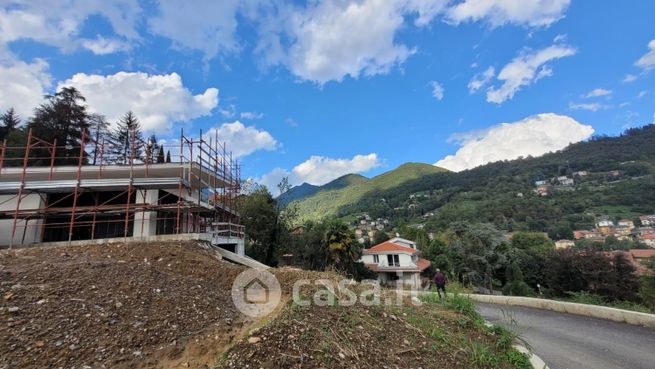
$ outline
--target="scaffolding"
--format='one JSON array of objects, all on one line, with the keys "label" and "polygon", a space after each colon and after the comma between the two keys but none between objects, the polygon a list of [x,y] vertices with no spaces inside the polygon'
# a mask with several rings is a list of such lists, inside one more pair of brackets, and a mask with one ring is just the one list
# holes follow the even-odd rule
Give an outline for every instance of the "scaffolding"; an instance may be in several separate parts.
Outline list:
[{"label": "scaffolding", "polygon": [[[161,145],[143,140],[132,133],[123,145],[110,144],[106,139],[94,140],[83,131],[77,146],[58,144],[57,140],[47,141],[39,138],[29,129],[25,146],[9,146],[5,139],[0,148],[0,231],[9,236],[9,245],[39,242],[49,242],[151,235],[191,233],[212,233],[232,238],[244,238],[244,232],[237,209],[237,198],[240,191],[240,166],[218,137],[200,134],[196,137],[185,136],[183,128],[177,143]],[[168,158],[158,155],[160,145]]]}]

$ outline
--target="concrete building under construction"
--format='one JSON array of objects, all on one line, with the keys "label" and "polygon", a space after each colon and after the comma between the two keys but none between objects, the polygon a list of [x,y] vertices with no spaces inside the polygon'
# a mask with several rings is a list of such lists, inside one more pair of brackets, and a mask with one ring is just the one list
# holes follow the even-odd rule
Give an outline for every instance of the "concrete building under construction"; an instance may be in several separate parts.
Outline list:
[{"label": "concrete building under construction", "polygon": [[[244,253],[244,230],[240,223],[236,202],[240,189],[239,166],[216,137],[199,136],[195,138],[185,136],[182,130],[178,142],[164,148],[170,153],[166,161],[154,150],[155,144],[132,137],[124,155],[118,157],[105,141],[97,142],[83,135],[78,147],[62,147],[34,136],[29,130],[26,146],[12,147],[3,142],[0,151],[0,247],[12,247],[41,243],[106,242],[114,240],[158,240],[192,238],[204,239],[240,255]],[[66,152],[66,159],[61,159],[62,152]],[[71,157],[70,152],[76,153],[77,157]]]}]

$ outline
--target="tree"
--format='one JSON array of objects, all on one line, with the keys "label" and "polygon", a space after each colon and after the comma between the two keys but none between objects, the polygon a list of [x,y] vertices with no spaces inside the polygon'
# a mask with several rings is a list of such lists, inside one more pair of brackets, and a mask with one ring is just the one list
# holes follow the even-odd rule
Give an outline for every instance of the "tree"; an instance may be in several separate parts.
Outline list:
[{"label": "tree", "polygon": [[166,162],[163,145],[159,145],[156,159],[156,163],[164,163]]},{"label": "tree", "polygon": [[13,108],[9,108],[4,114],[0,115],[0,140],[6,139],[13,130],[17,129],[20,124],[20,118]]},{"label": "tree", "polygon": [[111,136],[109,130],[108,131],[109,124],[104,115],[96,114],[91,114],[89,117],[89,128],[90,138],[95,142],[91,151],[92,157],[92,163],[94,166],[99,159],[98,157],[99,153],[98,150],[100,146],[98,145],[111,145]]},{"label": "tree", "polygon": [[278,217],[276,201],[266,187],[260,186],[250,191],[252,192],[239,198],[239,208],[243,225],[245,226],[247,237],[247,251],[248,255],[261,262],[268,265],[276,265],[275,255],[277,250],[277,217]]},{"label": "tree", "polygon": [[124,164],[128,164],[131,159],[141,159],[142,155],[143,143],[142,134],[139,121],[132,111],[127,111],[119,121],[112,135],[112,152],[115,157],[115,162]]},{"label": "tree", "polygon": [[[149,163],[149,164],[156,163],[157,156],[160,148],[156,135],[152,134],[148,139],[145,144],[144,149],[144,156],[143,161]],[[163,156],[163,151],[162,154]]]},{"label": "tree", "polygon": [[452,264],[456,276],[462,283],[482,285],[491,291],[498,274],[502,274],[504,280],[504,272],[508,262],[508,246],[503,234],[492,225],[487,223],[474,224],[465,222],[459,222],[452,225],[448,238],[447,254]]},{"label": "tree", "polygon": [[372,245],[376,245],[384,242],[390,239],[387,233],[384,232],[379,230],[376,230],[374,233],[372,242]]},{"label": "tree", "polygon": [[166,154],[166,163],[171,163],[171,154],[169,149]]},{"label": "tree", "polygon": [[[80,146],[83,134],[89,138],[89,115],[84,104],[85,98],[74,87],[65,87],[53,95],[46,96],[46,102],[35,109],[34,116],[27,125],[32,129],[33,135],[48,142],[57,142],[55,163],[59,165],[77,164],[80,153]],[[43,148],[37,148],[32,151],[38,159],[33,159],[32,164],[49,164],[49,152]],[[85,163],[87,154],[83,153]]]},{"label": "tree", "polygon": [[333,266],[338,270],[342,272],[352,272],[354,263],[359,259],[359,250],[356,245],[354,232],[344,223],[334,220],[328,221],[325,236],[325,243],[328,250],[329,260],[328,264]]}]

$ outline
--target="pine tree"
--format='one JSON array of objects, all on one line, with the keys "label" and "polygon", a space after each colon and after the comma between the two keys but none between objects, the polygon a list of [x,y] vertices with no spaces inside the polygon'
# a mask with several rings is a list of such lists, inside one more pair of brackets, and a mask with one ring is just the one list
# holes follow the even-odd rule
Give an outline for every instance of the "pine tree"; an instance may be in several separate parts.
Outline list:
[{"label": "pine tree", "polygon": [[166,158],[166,163],[171,163],[171,155],[170,151],[171,150],[167,151]]},{"label": "pine tree", "polygon": [[111,143],[111,134],[108,128],[109,124],[104,115],[96,114],[91,114],[89,117],[89,123],[90,125],[89,129],[93,147],[91,151],[92,159],[92,164],[95,165],[100,159],[98,156],[100,155],[99,148],[103,143],[107,145]]},{"label": "pine tree", "polygon": [[[46,102],[35,109],[34,116],[28,125],[32,130],[33,135],[47,142],[53,142],[56,138],[57,144],[55,163],[60,165],[77,164],[80,153],[80,146],[83,134],[89,138],[89,115],[84,104],[85,98],[74,87],[64,87],[54,95],[46,96]],[[50,157],[46,149],[35,149],[31,152],[40,158],[33,160],[33,164],[49,163],[49,159],[41,159]],[[84,155],[84,161],[86,161],[86,152]]]},{"label": "pine tree", "polygon": [[164,149],[162,145],[159,145],[156,159],[156,163],[165,163],[165,158]]},{"label": "pine tree", "polygon": [[17,128],[20,123],[20,118],[13,108],[9,108],[6,113],[0,115],[0,140],[6,139],[11,132]]},{"label": "pine tree", "polygon": [[112,152],[114,156],[114,162],[122,164],[129,164],[131,159],[138,160],[142,157],[143,142],[140,124],[133,112],[128,111],[119,121],[112,135]]},{"label": "pine tree", "polygon": [[151,164],[156,162],[156,156],[159,150],[159,146],[158,141],[155,135],[153,133],[148,139],[145,145],[144,152],[144,162]]}]

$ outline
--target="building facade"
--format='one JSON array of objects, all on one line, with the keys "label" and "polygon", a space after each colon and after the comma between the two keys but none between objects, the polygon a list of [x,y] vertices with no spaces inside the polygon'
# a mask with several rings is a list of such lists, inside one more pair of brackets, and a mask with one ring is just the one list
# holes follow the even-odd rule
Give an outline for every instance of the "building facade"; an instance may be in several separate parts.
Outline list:
[{"label": "building facade", "polygon": [[419,257],[420,252],[417,250],[415,242],[397,237],[367,249],[364,249],[361,261],[371,270],[376,273],[380,282],[385,285],[394,286],[400,285],[418,288],[421,286],[421,272],[428,268],[431,263],[427,260]]}]

